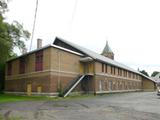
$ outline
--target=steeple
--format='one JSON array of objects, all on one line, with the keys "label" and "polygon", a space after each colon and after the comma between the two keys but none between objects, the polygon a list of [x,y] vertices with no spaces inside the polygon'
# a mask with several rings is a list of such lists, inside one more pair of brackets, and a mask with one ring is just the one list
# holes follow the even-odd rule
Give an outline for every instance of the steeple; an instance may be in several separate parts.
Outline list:
[{"label": "steeple", "polygon": [[114,54],[110,47],[109,46],[108,41],[106,41],[106,44],[104,48],[102,53],[100,53],[104,56],[114,60]]}]

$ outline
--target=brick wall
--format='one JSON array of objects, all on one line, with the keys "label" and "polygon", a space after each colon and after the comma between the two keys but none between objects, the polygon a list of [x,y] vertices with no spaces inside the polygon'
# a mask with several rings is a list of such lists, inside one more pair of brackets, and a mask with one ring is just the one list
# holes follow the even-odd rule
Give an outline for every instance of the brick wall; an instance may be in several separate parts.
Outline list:
[{"label": "brick wall", "polygon": [[50,89],[49,85],[50,87],[50,83],[49,74],[48,76],[34,77],[26,78],[11,80],[7,80],[5,84],[5,91],[20,92],[27,92],[27,84],[31,84],[32,88],[32,92],[37,92],[38,85],[39,86],[43,87],[42,88],[42,92],[49,92],[50,90],[48,89]]},{"label": "brick wall", "polygon": [[155,91],[155,83],[153,81],[145,79],[144,77],[143,80],[143,84],[142,82],[143,88],[143,90],[146,91]]},{"label": "brick wall", "polygon": [[142,83],[141,81],[128,79],[115,77],[114,76],[112,77],[110,76],[96,75],[96,91],[107,91],[112,90],[110,91],[121,90],[131,90],[142,89]]},{"label": "brick wall", "polygon": [[[60,50],[56,48],[50,47],[51,48],[44,49],[43,52],[43,71],[35,71],[35,53],[30,54],[26,56],[25,55],[26,63],[26,69],[24,74],[19,74],[19,58],[12,61],[12,68],[13,68],[11,77],[6,74],[5,89],[6,91],[15,92],[26,92],[27,90],[27,84],[31,84],[32,92],[37,92],[38,85],[39,86],[41,86],[42,90],[42,92],[50,93],[57,92],[58,84],[58,80],[59,80],[62,86],[62,88],[65,88],[71,80],[73,80],[79,73],[80,75],[80,68],[79,70],[80,64],[79,62],[80,56],[67,52]],[[75,89],[80,90],[81,90],[81,85],[80,85]]]}]

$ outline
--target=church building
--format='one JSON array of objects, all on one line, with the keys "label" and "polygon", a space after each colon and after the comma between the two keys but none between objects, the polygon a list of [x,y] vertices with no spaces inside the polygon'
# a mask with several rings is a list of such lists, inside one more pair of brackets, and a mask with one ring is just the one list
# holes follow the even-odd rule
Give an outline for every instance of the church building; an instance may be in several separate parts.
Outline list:
[{"label": "church building", "polygon": [[5,84],[5,92],[8,93],[18,94],[37,95],[52,95],[54,96],[59,95],[65,97],[70,94],[79,93],[91,93],[95,94],[108,93],[118,92],[141,91],[154,91],[155,85],[154,80],[129,67],[114,60],[114,54],[107,42],[105,47],[103,50],[102,54],[96,53],[86,48],[80,46],[58,37],[57,36],[52,44],[42,47],[42,40],[38,39],[37,45],[37,49],[24,54],[13,59],[7,61],[6,65]]}]

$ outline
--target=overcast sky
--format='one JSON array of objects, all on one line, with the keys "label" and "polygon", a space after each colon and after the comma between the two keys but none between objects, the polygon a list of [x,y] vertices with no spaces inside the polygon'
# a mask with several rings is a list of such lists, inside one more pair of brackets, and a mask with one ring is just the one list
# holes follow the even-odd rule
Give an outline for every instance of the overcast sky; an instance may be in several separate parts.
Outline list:
[{"label": "overcast sky", "polygon": [[[36,39],[39,38],[43,39],[43,46],[53,42],[55,36],[58,36],[92,50],[98,53],[101,53],[104,47],[107,39],[111,48],[115,54],[115,60],[119,62],[123,63],[135,69],[139,68],[140,70],[144,69],[151,74],[155,70],[160,71],[160,57],[159,53],[160,49],[160,0],[39,0],[39,4],[38,9],[36,25],[34,39],[32,49],[36,49]],[[34,14],[35,10],[36,0],[13,0],[9,2],[9,11],[7,15],[7,20],[11,22],[11,21],[16,20],[23,24],[25,28],[31,32],[32,30]],[[29,50],[30,41],[27,41],[27,46]]]}]

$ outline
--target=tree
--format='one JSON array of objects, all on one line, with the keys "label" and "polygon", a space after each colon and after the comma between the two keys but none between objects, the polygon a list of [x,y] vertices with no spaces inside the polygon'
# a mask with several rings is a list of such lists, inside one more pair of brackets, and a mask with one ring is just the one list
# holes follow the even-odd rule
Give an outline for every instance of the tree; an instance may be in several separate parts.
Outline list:
[{"label": "tree", "polygon": [[145,75],[149,77],[149,74],[144,70],[140,70],[142,71],[138,71]]},{"label": "tree", "polygon": [[5,65],[4,67],[6,60],[8,60],[10,58],[15,56],[17,54],[13,52],[13,49],[16,47],[18,47],[20,51],[21,52],[26,49],[24,41],[29,39],[30,35],[30,33],[26,30],[24,30],[23,25],[22,25],[16,21],[10,24],[6,22],[5,21],[4,14],[7,10],[7,2],[3,0],[1,0],[0,3],[0,87],[2,86],[1,84],[4,79],[4,71]]},{"label": "tree", "polygon": [[156,71],[154,71],[151,75],[151,77],[155,77],[159,72],[160,74],[160,72]]},{"label": "tree", "polygon": [[24,40],[27,40],[28,39],[30,35],[28,31],[24,30],[23,26],[16,21],[15,21],[11,24],[10,24],[6,22],[4,22],[4,20],[3,16],[0,16],[0,50],[1,48],[0,55],[0,62],[4,62],[15,53],[13,53],[13,48],[17,46],[22,53],[23,49],[26,49],[24,42]]},{"label": "tree", "polygon": [[0,14],[1,14],[7,11],[8,10],[7,7],[7,3],[6,2],[8,1],[2,0],[0,2]]}]

